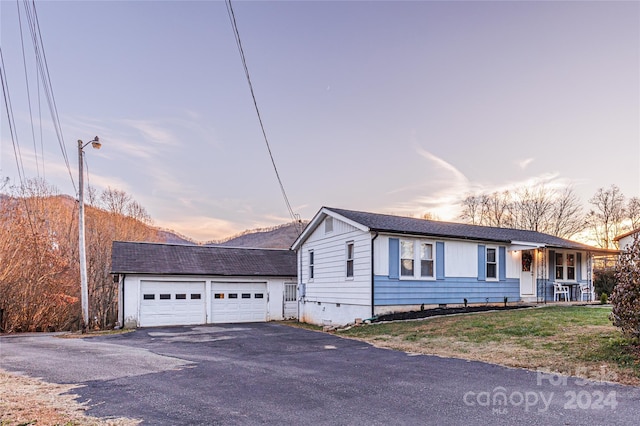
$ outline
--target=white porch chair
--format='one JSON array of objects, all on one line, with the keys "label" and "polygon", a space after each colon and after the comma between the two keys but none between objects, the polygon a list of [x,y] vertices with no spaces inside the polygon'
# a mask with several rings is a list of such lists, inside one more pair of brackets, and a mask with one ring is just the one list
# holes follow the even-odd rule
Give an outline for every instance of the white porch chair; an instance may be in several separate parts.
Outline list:
[{"label": "white porch chair", "polygon": [[557,282],[553,282],[554,290],[554,301],[558,301],[560,300],[560,296],[564,295],[565,301],[569,301],[570,297],[569,292],[569,287]]},{"label": "white porch chair", "polygon": [[594,301],[595,297],[595,295],[591,288],[586,284],[581,284],[580,287],[580,301],[584,301],[586,296],[586,301]]}]

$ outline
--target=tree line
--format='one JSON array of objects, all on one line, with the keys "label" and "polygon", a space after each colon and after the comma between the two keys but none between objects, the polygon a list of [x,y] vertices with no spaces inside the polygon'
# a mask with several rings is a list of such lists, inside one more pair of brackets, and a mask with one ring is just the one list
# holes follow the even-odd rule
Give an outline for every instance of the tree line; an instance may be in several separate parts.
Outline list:
[{"label": "tree line", "polygon": [[[5,188],[0,195],[0,326],[4,332],[70,330],[81,328],[78,232],[78,201],[68,196],[59,195],[57,189],[39,178],[26,181],[23,185]],[[110,274],[112,240],[141,241],[159,241],[158,232],[150,226],[152,220],[145,209],[124,191],[108,188],[100,193],[90,188],[85,213],[85,227],[89,297],[89,310],[90,328],[112,328],[117,322],[117,288]]]},{"label": "tree line", "polygon": [[640,198],[636,197],[626,198],[618,186],[612,185],[608,188],[599,188],[589,200],[590,209],[585,211],[583,204],[571,186],[559,189],[546,187],[543,183],[510,191],[499,191],[490,193],[470,194],[463,199],[460,219],[467,223],[479,225],[530,230],[541,232],[564,238],[569,238],[584,232],[592,244],[598,247],[608,249],[616,248],[615,237],[625,232],[640,228]]}]

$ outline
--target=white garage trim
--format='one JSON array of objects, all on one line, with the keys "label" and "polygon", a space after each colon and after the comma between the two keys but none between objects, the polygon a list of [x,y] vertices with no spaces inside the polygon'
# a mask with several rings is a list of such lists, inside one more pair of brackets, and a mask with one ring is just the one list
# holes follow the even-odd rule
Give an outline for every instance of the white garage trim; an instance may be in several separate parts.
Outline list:
[{"label": "white garage trim", "polygon": [[266,282],[211,282],[211,323],[218,323],[262,322],[267,321],[268,315],[268,295]]},{"label": "white garage trim", "polygon": [[140,280],[140,289],[139,322],[141,327],[176,325],[206,324],[206,294],[204,281],[189,282],[181,281],[156,281]]}]

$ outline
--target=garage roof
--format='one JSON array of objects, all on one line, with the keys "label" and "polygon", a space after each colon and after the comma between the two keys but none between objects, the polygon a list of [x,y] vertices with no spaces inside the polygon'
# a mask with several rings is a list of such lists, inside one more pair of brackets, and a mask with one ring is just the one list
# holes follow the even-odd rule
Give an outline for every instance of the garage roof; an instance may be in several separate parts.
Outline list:
[{"label": "garage roof", "polygon": [[129,274],[198,275],[241,276],[263,276],[296,277],[296,256],[294,251],[279,249],[236,248],[229,247],[167,244],[140,242],[128,242],[114,241],[112,245],[112,273]]}]

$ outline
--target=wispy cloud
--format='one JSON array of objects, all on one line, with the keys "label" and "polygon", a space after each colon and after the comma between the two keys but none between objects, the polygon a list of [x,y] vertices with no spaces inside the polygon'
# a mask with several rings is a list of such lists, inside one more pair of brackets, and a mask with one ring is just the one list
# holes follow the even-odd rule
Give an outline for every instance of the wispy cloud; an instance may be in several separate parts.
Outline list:
[{"label": "wispy cloud", "polygon": [[427,212],[434,214],[443,219],[451,219],[457,215],[457,206],[460,198],[471,190],[472,186],[468,178],[452,164],[417,145],[416,152],[429,163],[429,176],[425,181],[391,191],[391,193],[406,192],[418,192],[422,195],[414,196],[407,201],[390,206],[389,211],[394,213],[412,216],[420,216]]},{"label": "wispy cloud", "polygon": [[528,158],[526,159],[517,161],[516,164],[523,170],[524,170],[536,159],[534,158]]}]

